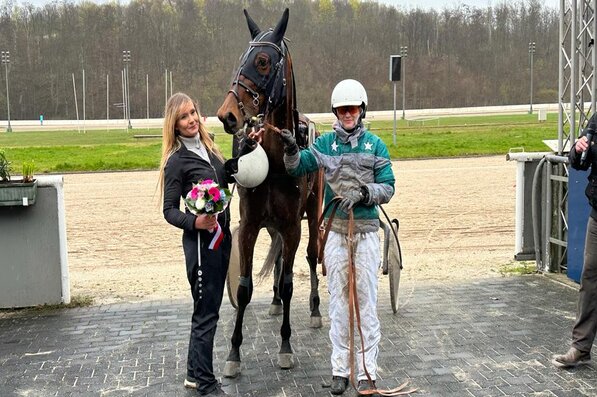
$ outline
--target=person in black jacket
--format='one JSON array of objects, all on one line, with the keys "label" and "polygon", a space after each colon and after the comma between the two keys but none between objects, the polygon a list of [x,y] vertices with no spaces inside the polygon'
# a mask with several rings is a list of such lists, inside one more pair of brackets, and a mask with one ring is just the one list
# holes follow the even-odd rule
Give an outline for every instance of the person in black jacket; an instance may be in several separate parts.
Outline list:
[{"label": "person in black jacket", "polygon": [[[183,230],[182,239],[187,275],[194,303],[187,362],[187,372],[184,382],[185,387],[197,390],[200,395],[213,396],[227,396],[213,374],[213,348],[219,312],[222,301],[231,248],[230,213],[228,209],[216,216],[204,214],[195,215],[187,210],[180,211],[181,200],[192,189],[192,185],[206,179],[214,180],[221,188],[227,187],[223,158],[202,122],[196,105],[191,98],[182,93],[176,93],[169,98],[165,108],[162,145],[162,155],[159,180],[163,197],[163,214],[167,222]],[[210,249],[209,245],[213,238],[216,230],[216,222],[220,224],[224,237],[217,249]]]},{"label": "person in black jacket", "polygon": [[597,124],[597,112],[591,118],[587,126],[570,151],[569,156],[570,165],[574,168],[580,170],[586,170],[591,167],[588,183],[585,192],[592,209],[588,220],[584,252],[584,260],[579,295],[577,319],[572,331],[572,343],[567,353],[553,356],[553,364],[561,368],[568,368],[589,363],[591,359],[590,354],[597,329],[597,153],[592,140]]}]

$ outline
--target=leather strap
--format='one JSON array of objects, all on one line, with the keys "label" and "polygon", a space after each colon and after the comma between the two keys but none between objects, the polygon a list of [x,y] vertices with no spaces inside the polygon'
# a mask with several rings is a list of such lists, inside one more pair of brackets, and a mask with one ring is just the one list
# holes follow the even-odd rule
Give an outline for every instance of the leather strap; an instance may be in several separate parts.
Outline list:
[{"label": "leather strap", "polygon": [[[354,219],[354,215],[351,208],[348,213],[348,229],[347,238],[348,260],[349,321],[349,346],[350,380],[355,390],[358,388],[354,373],[355,359],[355,349],[354,342],[355,322],[358,329],[360,339],[363,365],[368,382],[372,385],[372,380],[365,364],[365,355],[364,342],[360,317],[360,313],[356,281],[356,267],[354,261],[355,256]],[[319,257],[323,265],[323,250],[336,212],[339,204],[342,198],[338,196],[327,204],[319,221],[320,227],[320,231],[324,231],[319,248],[320,252]],[[417,389],[402,390],[409,384],[406,382],[396,388],[392,389],[373,389],[358,391],[362,395],[371,395],[376,394],[390,397],[410,394],[416,392]],[[322,229],[323,216],[331,206],[332,209],[326,227]],[[325,276],[325,266],[323,266],[324,274]]]},{"label": "leather strap", "polygon": [[[327,274],[324,261],[324,250],[331,227],[339,204],[342,199],[340,196],[336,196],[327,204],[323,210],[318,222],[319,228],[318,245],[319,251],[318,256],[318,260],[322,265],[322,273],[324,277]],[[324,228],[325,215],[328,211],[331,206],[331,211],[330,216]]]}]

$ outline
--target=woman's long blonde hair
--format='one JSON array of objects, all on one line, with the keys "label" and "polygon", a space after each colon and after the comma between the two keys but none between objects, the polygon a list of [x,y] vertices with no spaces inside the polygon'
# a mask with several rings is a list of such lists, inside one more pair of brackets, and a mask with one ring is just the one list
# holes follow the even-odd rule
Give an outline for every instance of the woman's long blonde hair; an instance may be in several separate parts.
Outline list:
[{"label": "woman's long blonde hair", "polygon": [[159,173],[158,187],[160,191],[160,202],[163,195],[164,181],[164,169],[169,157],[181,147],[181,143],[178,137],[178,133],[176,130],[176,124],[180,115],[181,108],[188,103],[192,103],[199,116],[199,133],[201,141],[204,145],[208,152],[212,153],[223,162],[223,157],[211,137],[209,132],[203,123],[201,117],[197,103],[191,99],[188,95],[179,92],[172,95],[167,101],[164,112],[164,118],[162,136],[162,154]]}]

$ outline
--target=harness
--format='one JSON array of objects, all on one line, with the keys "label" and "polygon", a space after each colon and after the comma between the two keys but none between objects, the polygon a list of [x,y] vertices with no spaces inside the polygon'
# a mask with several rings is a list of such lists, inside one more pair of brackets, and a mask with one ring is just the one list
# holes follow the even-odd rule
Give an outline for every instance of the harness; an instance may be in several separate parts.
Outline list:
[{"label": "harness", "polygon": [[[237,105],[243,117],[245,129],[247,125],[252,126],[251,116],[247,114],[244,104],[239,95],[239,87],[245,90],[252,98],[252,104],[259,118],[263,118],[282,103],[286,95],[286,88],[287,82],[285,77],[286,67],[286,61],[289,55],[288,48],[283,40],[280,46],[274,43],[266,41],[262,41],[271,33],[271,29],[261,33],[254,40],[249,43],[249,47],[241,57],[240,65],[232,82],[232,87],[228,92],[232,94],[237,100]],[[255,48],[266,47],[274,50],[279,59],[276,63],[272,65],[272,69],[269,74],[265,77],[256,72],[254,68],[246,68],[248,61]],[[263,103],[260,98],[261,94],[249,86],[241,79],[241,75],[253,82],[259,90],[263,91],[263,94],[266,100]],[[294,100],[293,106],[296,101],[296,93],[293,89]],[[294,127],[297,124],[293,121]]]}]

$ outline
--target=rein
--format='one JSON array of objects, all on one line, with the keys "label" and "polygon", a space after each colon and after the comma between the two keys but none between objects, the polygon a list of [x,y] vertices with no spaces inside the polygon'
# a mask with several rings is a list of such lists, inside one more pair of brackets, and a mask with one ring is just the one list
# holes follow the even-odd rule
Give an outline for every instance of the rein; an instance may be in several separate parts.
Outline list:
[{"label": "rein", "polygon": [[[350,374],[350,380],[353,387],[357,390],[357,384],[354,373],[355,351],[354,341],[355,323],[359,333],[364,371],[371,386],[372,380],[365,364],[365,355],[364,342],[362,331],[358,298],[356,280],[356,268],[354,260],[355,255],[354,236],[354,215],[352,209],[348,212],[348,232],[347,237],[348,253],[348,278],[349,300],[349,350]],[[331,226],[342,197],[336,196],[328,203],[323,211],[318,223],[320,232],[319,247],[319,258],[322,264],[323,275],[326,275],[325,265],[323,261],[323,254]],[[410,394],[416,391],[417,389],[402,390],[408,385],[408,381],[393,389],[371,389],[358,392],[363,395],[370,395],[377,394],[383,396],[397,396]],[[326,226],[323,229],[324,215],[331,208],[331,212]],[[379,206],[388,220],[389,218],[383,207]]]}]

